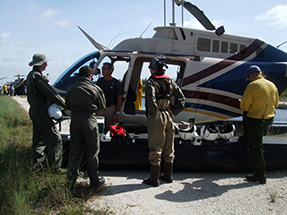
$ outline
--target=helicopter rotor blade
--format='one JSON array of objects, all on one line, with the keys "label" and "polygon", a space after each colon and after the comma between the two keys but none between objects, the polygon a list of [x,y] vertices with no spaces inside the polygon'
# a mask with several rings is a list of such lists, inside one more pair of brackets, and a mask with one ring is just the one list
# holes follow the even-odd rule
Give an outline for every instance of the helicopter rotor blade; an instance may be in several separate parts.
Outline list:
[{"label": "helicopter rotor blade", "polygon": [[25,75],[20,75],[18,72],[17,74],[9,76],[3,77],[0,78],[0,80],[2,80],[7,78],[16,77],[20,77],[18,78],[23,77],[25,77]]},{"label": "helicopter rotor blade", "polygon": [[18,76],[16,75],[10,75],[12,76],[1,77],[0,80],[2,80],[8,78]]},{"label": "helicopter rotor blade", "polygon": [[204,13],[203,11],[198,8],[198,7],[194,5],[189,2],[186,1],[181,0],[181,1],[177,0],[176,3],[179,7],[182,3],[182,2],[183,1],[183,5],[185,9],[189,11],[207,30],[216,30],[215,26],[214,26]]},{"label": "helicopter rotor blade", "polygon": [[101,44],[97,42],[88,34],[81,28],[78,26],[78,27],[87,38],[98,50],[104,50],[108,49],[108,48]]}]

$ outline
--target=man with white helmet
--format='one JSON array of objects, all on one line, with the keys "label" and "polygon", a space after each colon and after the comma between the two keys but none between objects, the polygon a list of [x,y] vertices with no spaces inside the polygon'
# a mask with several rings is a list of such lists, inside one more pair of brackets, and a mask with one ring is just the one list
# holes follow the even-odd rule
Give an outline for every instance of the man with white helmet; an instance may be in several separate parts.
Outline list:
[{"label": "man with white helmet", "polygon": [[34,165],[33,170],[40,170],[46,164],[45,160],[47,159],[49,167],[56,171],[59,169],[62,163],[62,140],[58,130],[56,129],[54,121],[49,117],[48,112],[48,108],[50,104],[55,103],[59,105],[64,108],[65,106],[65,101],[51,86],[43,76],[42,72],[46,69],[48,60],[44,54],[38,53],[34,55],[32,60],[28,65],[33,67],[32,71],[28,75],[26,80],[27,96],[28,103],[30,104],[29,114],[31,119],[33,123],[33,143],[32,147],[33,151],[33,161]]},{"label": "man with white helmet", "polygon": [[[146,114],[148,118],[147,126],[149,151],[150,171],[150,178],[144,179],[143,183],[155,186],[159,186],[159,178],[169,183],[173,181],[172,173],[173,171],[174,149],[174,141],[175,129],[173,124],[172,115],[177,115],[183,110],[185,102],[185,98],[181,90],[170,77],[166,76],[163,67],[167,67],[167,57],[160,56],[153,59],[150,63],[149,67],[151,74],[146,85]],[[164,174],[159,177],[161,160],[162,158],[164,161]],[[172,107],[170,100],[173,95],[175,99],[174,105]]]}]

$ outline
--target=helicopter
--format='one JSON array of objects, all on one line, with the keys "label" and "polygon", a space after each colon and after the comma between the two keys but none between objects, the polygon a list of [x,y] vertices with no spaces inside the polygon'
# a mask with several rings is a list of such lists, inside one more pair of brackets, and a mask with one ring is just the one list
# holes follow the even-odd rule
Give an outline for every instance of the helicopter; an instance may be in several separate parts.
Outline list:
[{"label": "helicopter", "polygon": [[[230,172],[247,170],[253,170],[253,158],[247,148],[246,143],[241,141],[229,131],[224,133],[231,136],[220,137],[221,132],[216,130],[208,136],[201,132],[204,126],[199,129],[195,127],[208,123],[222,122],[242,115],[239,105],[243,93],[249,82],[246,79],[246,71],[252,65],[257,65],[264,71],[264,76],[276,84],[279,94],[283,92],[287,85],[286,78],[287,66],[286,68],[287,53],[259,39],[234,35],[226,34],[223,26],[216,28],[198,7],[186,1],[173,0],[173,6],[179,5],[188,10],[207,29],[205,30],[176,26],[174,22],[169,26],[154,27],[155,32],[152,38],[132,38],[121,41],[114,48],[110,49],[93,39],[89,34],[79,27],[80,30],[94,46],[97,50],[82,57],[61,74],[52,86],[61,96],[65,97],[67,87],[76,82],[80,67],[87,65],[92,67],[97,77],[101,75],[100,69],[104,62],[113,63],[116,69],[122,71],[123,86],[125,93],[122,98],[122,105],[120,111],[119,122],[127,132],[125,137],[113,139],[99,127],[101,146],[99,157],[101,169],[118,170],[148,170],[150,164],[147,158],[149,152],[148,145],[148,135],[145,127],[147,120],[144,108],[136,108],[135,102],[138,89],[151,60],[157,56],[164,56],[168,58],[166,74],[173,78],[183,92],[186,98],[184,110],[173,119],[174,123],[187,122],[192,129],[177,130],[174,140],[174,147],[176,160],[174,164],[174,171],[226,171]],[[285,137],[264,137],[263,142],[267,168],[272,169],[286,168],[287,164],[286,154],[287,146]],[[67,167],[69,153],[70,133],[62,133],[63,147],[63,168]],[[215,137],[212,141],[209,136]],[[102,126],[103,122],[98,121]],[[200,135],[196,132],[200,130]]]},{"label": "helicopter", "polygon": [[130,99],[127,92],[132,92],[136,93],[144,71],[154,57],[161,55],[168,58],[168,67],[173,69],[172,77],[182,90],[186,98],[185,107],[183,111],[173,118],[174,122],[189,121],[199,124],[220,121],[242,116],[242,112],[239,107],[241,98],[246,87],[250,83],[246,79],[246,71],[252,65],[257,65],[262,69],[264,77],[276,84],[280,95],[287,86],[286,74],[287,70],[287,53],[275,47],[260,39],[236,35],[226,34],[223,26],[216,28],[199,8],[187,1],[173,0],[173,4],[181,6],[187,10],[204,26],[206,30],[176,26],[174,22],[167,26],[154,27],[155,34],[150,38],[139,37],[126,39],[117,44],[112,50],[94,40],[87,32],[78,26],[81,31],[96,48],[97,50],[82,57],[66,70],[53,84],[54,89],[63,97],[68,86],[76,82],[79,69],[85,65],[89,65],[94,69],[95,73],[100,76],[100,69],[102,64],[107,61],[113,63],[116,68],[121,68],[125,81],[123,86],[125,93],[122,99],[122,106],[120,111],[119,122],[146,124],[146,118],[144,109],[136,109],[134,100]]},{"label": "helicopter", "polygon": [[18,74],[13,75],[0,78],[0,80],[13,77],[17,77],[16,78],[13,82],[7,82],[6,86],[7,85],[13,85],[14,87],[14,94],[17,95],[26,95],[26,81],[24,77],[25,77],[24,75],[20,75],[20,73],[16,73]]}]

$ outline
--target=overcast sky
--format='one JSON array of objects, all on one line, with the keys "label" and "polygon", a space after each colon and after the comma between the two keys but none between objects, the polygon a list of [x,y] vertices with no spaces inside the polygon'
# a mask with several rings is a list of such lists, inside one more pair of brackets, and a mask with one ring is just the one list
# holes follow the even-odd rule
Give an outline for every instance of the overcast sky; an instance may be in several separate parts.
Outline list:
[{"label": "overcast sky", "polygon": [[[59,75],[79,58],[95,50],[94,46],[87,40],[76,26],[80,26],[98,42],[110,48],[114,47],[120,41],[127,38],[139,37],[151,22],[152,24],[142,37],[151,37],[154,33],[153,28],[164,24],[164,0],[92,0],[0,0],[0,78],[18,73],[26,76],[31,69],[28,65],[34,53],[44,53],[51,61],[44,73],[49,73],[51,84],[55,81]],[[206,0],[193,0],[189,2],[198,6],[217,27],[224,25],[226,33],[259,38],[275,46],[287,41],[287,0],[243,0],[239,1],[221,0],[214,1]],[[203,28],[199,22],[185,10],[184,15],[185,27]],[[167,24],[172,21],[171,10],[172,0],[166,0],[167,12]],[[182,26],[181,8],[176,5],[176,24]],[[0,81],[0,85],[15,79],[11,78]],[[280,46],[282,50],[287,51],[287,44]],[[114,39],[120,32],[121,35]]]}]

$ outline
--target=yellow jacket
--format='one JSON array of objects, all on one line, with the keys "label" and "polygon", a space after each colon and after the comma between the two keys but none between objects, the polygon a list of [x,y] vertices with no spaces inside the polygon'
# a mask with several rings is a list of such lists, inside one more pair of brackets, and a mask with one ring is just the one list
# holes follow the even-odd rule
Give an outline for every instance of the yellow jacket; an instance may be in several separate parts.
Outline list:
[{"label": "yellow jacket", "polygon": [[240,106],[241,110],[247,112],[247,116],[251,118],[260,119],[264,118],[265,119],[269,119],[275,116],[275,108],[278,106],[279,100],[278,90],[276,86],[272,82],[267,80],[262,76],[258,76],[247,86],[243,95],[241,99]]},{"label": "yellow jacket", "polygon": [[7,86],[5,84],[2,86],[2,90],[4,91],[4,94],[7,90]]}]

